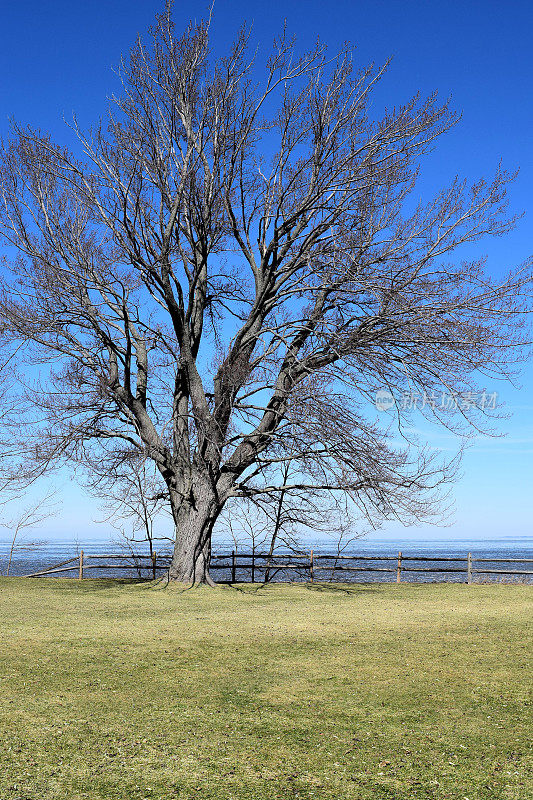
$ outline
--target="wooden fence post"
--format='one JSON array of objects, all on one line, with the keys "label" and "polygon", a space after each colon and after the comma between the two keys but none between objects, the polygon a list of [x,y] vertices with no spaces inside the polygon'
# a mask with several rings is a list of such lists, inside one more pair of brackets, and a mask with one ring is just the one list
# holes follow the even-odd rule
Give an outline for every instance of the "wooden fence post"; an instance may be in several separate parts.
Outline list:
[{"label": "wooden fence post", "polygon": [[236,557],[235,550],[233,550],[232,553],[232,583],[236,583]]},{"label": "wooden fence post", "polygon": [[401,581],[402,556],[403,555],[401,551],[398,552],[397,571],[396,582],[399,584]]},{"label": "wooden fence post", "polygon": [[83,580],[83,569],[84,555],[84,551],[82,550],[80,551],[79,562],[79,580]]},{"label": "wooden fence post", "polygon": [[470,584],[472,583],[472,556],[470,551],[467,556],[467,583]]},{"label": "wooden fence post", "polygon": [[156,551],[153,551],[152,556],[152,570],[153,578],[155,581],[156,575],[156,562],[157,556]]},{"label": "wooden fence post", "polygon": [[310,554],[310,581],[314,583],[314,558],[313,549],[311,549]]}]

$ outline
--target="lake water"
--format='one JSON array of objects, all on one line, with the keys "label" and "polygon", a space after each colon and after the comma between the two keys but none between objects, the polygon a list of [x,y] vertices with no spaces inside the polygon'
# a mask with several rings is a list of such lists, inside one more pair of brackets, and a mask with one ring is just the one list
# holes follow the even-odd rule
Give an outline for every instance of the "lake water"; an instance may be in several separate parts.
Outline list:
[{"label": "lake water", "polygon": [[[301,551],[308,554],[313,548],[315,580],[327,580],[369,582],[395,581],[398,551],[403,554],[401,582],[429,582],[433,581],[466,582],[467,553],[471,552],[475,580],[507,580],[533,583],[533,575],[518,576],[475,573],[477,569],[533,572],[533,563],[528,563],[533,557],[533,536],[523,537],[480,540],[429,540],[425,542],[413,539],[377,540],[366,538],[351,543],[341,554],[362,558],[372,556],[380,560],[351,562],[359,567],[365,567],[365,572],[331,571],[335,564],[346,565],[346,559],[335,561],[322,556],[335,554],[336,547],[328,542],[305,544]],[[115,542],[99,540],[85,543],[49,542],[24,550],[24,542],[14,550],[9,574],[19,576],[42,570],[71,558],[78,558],[80,549],[84,549],[84,556],[103,556],[125,553],[122,559],[99,558],[84,564],[84,577],[111,577],[134,578],[139,574],[136,564]],[[274,580],[309,579],[309,571],[305,570],[281,570],[275,575]],[[5,574],[9,557],[10,541],[0,540],[0,574]],[[217,580],[230,580],[229,559],[224,559],[225,568],[213,567],[213,577]],[[230,554],[235,544],[228,542],[216,542],[213,548],[215,554]],[[237,569],[237,580],[250,580],[251,569],[242,567]],[[77,562],[66,565],[73,568],[71,572],[59,573],[55,577],[77,577]],[[168,543],[157,547],[159,554],[168,556],[170,551]],[[250,553],[250,547],[244,544],[237,551],[243,553]],[[436,558],[451,558],[460,560],[437,563]],[[456,571],[437,573],[432,570],[438,567]],[[517,563],[503,564],[498,559],[513,559]],[[95,569],[91,564],[107,565],[107,569]],[[261,580],[262,570],[256,569],[256,579]],[[141,546],[136,546],[137,553],[147,553]],[[149,561],[145,560],[138,562],[148,567]],[[144,568],[142,575],[149,577],[148,571]],[[379,571],[370,571],[371,566]],[[262,560],[257,559],[257,567]],[[408,571],[417,569],[425,571]]]}]

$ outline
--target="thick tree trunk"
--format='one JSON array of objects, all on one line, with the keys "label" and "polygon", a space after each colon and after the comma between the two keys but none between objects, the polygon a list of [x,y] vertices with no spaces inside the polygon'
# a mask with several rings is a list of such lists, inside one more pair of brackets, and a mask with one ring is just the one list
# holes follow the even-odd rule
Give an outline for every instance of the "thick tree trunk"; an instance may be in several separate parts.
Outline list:
[{"label": "thick tree trunk", "polygon": [[214,524],[218,514],[218,510],[212,497],[207,497],[200,491],[196,491],[194,497],[191,502],[181,503],[175,514],[176,534],[174,550],[168,575],[170,581],[184,583],[188,585],[202,584],[215,585],[209,574],[211,551],[211,537]]}]

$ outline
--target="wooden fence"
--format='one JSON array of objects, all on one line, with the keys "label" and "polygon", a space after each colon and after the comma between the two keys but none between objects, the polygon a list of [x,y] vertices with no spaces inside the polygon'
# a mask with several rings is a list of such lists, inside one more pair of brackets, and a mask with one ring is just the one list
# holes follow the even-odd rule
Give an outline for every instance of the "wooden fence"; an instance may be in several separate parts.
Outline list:
[{"label": "wooden fence", "polygon": [[[472,584],[476,576],[533,576],[533,569],[523,569],[524,565],[533,565],[533,559],[523,558],[506,559],[502,558],[473,558],[471,553],[461,557],[406,556],[401,552],[393,556],[344,555],[317,553],[311,550],[307,553],[270,554],[261,552],[241,553],[236,551],[212,556],[211,570],[216,580],[219,571],[226,571],[219,581],[228,583],[245,582],[270,582],[280,576],[286,580],[297,578],[311,581],[341,579],[344,573],[369,573],[390,574],[392,580],[400,583],[403,575],[410,573],[444,575],[453,574],[464,575],[465,583]],[[154,579],[168,570],[171,557],[167,554],[122,554],[92,555],[82,550],[78,555],[42,570],[23,576],[29,578],[74,572],[81,581],[88,571],[101,570],[113,571],[124,570],[133,571],[139,578]],[[520,565],[521,569],[506,569],[508,565]],[[493,567],[500,563],[504,568]]]}]

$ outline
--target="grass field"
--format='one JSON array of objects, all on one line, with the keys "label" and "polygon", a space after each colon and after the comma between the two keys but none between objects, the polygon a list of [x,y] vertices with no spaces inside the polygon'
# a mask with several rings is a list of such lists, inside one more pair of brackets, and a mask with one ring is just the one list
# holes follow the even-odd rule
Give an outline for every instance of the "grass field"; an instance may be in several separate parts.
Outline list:
[{"label": "grass field", "polygon": [[350,588],[285,586],[177,590],[108,581],[0,579],[0,800],[71,800],[101,798],[127,800],[323,798],[345,800],[432,798],[460,800],[524,800],[533,796],[533,783],[527,769],[531,719],[527,695],[531,664],[527,625],[531,615],[533,594],[527,586],[404,585],[362,585]]}]

